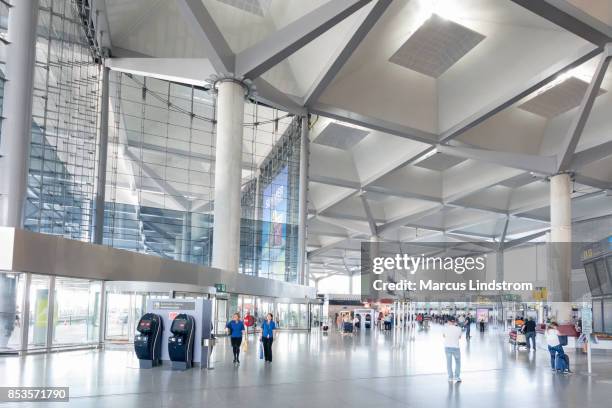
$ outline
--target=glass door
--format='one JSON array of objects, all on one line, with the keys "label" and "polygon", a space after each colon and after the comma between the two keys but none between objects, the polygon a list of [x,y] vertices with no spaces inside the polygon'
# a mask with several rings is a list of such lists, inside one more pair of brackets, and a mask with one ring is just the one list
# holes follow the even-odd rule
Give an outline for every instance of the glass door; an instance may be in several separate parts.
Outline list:
[{"label": "glass door", "polygon": [[216,314],[215,319],[214,330],[215,334],[220,335],[225,334],[225,326],[228,320],[228,300],[216,297]]}]

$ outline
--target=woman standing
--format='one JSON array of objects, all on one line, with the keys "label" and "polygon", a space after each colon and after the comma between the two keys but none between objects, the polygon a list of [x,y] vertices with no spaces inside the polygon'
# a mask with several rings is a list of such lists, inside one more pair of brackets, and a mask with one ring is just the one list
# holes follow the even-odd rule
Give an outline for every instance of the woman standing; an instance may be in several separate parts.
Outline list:
[{"label": "woman standing", "polygon": [[273,315],[270,313],[268,313],[265,320],[262,324],[262,331],[261,340],[263,344],[264,353],[265,361],[272,363],[272,345],[274,337],[274,330],[277,330],[276,324],[273,320]]},{"label": "woman standing", "polygon": [[233,351],[234,360],[233,361],[234,364],[240,364],[239,357],[240,352],[240,348],[242,341],[242,336],[245,329],[244,323],[240,320],[240,316],[238,313],[234,313],[232,319],[226,325],[227,332],[230,336],[231,344]]}]

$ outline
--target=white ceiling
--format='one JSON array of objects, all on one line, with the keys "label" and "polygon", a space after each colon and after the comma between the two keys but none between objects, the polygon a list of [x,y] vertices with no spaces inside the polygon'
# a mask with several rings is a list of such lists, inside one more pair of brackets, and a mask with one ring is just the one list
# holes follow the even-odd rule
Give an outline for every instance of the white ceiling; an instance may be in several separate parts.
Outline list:
[{"label": "white ceiling", "polygon": [[[418,240],[499,240],[508,218],[507,239],[511,239],[548,228],[549,185],[545,175],[512,165],[434,152],[437,138],[461,130],[449,144],[526,156],[545,157],[557,154],[577,113],[576,101],[580,101],[584,91],[570,85],[590,82],[600,57],[590,58],[545,85],[530,87],[598,47],[592,43],[508,0],[393,0],[314,103],[315,111],[349,112],[334,118],[312,116],[309,197],[308,245],[313,273],[346,271],[346,264],[359,264],[359,241],[370,238],[372,221],[383,239]],[[105,0],[112,42],[122,56],[168,58],[209,58],[196,34],[191,31],[177,5],[178,0]],[[374,0],[263,74],[263,78],[298,105],[376,5]],[[236,7],[251,1],[202,0],[233,53],[244,51],[328,2],[292,0],[269,0],[260,4],[263,16]],[[388,61],[433,13],[485,37],[436,78]],[[598,96],[575,152],[612,143],[612,95],[609,91]],[[612,158],[608,153],[576,168],[575,197],[612,188]],[[606,192],[575,199],[573,213],[576,220],[611,212],[612,206]],[[571,4],[603,23],[612,23],[612,7],[606,2],[570,0]],[[199,79],[196,71],[184,82],[205,81],[210,69],[203,69]],[[612,76],[609,68],[601,88],[612,90]],[[567,87],[575,100],[559,109],[567,99],[562,87]],[[431,135],[433,143],[410,135]]]}]

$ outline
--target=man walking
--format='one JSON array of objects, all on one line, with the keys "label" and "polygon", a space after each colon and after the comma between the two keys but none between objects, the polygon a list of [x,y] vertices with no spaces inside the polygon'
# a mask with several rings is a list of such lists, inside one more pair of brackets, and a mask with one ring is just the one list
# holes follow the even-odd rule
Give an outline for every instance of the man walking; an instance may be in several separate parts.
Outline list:
[{"label": "man walking", "polygon": [[529,317],[522,328],[526,338],[527,348],[531,349],[533,345],[534,352],[536,349],[536,324],[533,317]]},{"label": "man walking", "polygon": [[470,339],[471,337],[471,333],[470,335],[471,330],[471,326],[472,320],[471,315],[468,313],[465,320],[466,334],[466,339]]},{"label": "man walking", "polygon": [[[460,382],[462,381],[460,377],[461,361],[461,357],[459,345],[459,341],[462,336],[462,331],[456,324],[455,318],[451,316],[443,331],[444,343],[447,363],[448,381],[451,382],[455,381]],[[455,359],[455,370],[453,375],[452,360]]]}]

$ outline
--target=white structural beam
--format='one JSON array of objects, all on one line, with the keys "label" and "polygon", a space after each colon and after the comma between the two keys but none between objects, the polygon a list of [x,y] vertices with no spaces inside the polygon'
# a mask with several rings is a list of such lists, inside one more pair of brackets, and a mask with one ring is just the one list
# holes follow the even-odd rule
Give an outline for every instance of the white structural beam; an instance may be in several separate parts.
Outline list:
[{"label": "white structural beam", "polygon": [[315,103],[309,106],[309,112],[325,117],[342,121],[355,125],[409,139],[428,144],[436,144],[438,138],[435,134],[384,120],[371,117],[322,103]]},{"label": "white structural beam", "polygon": [[376,222],[374,218],[368,201],[367,200],[366,193],[362,192],[359,196],[363,206],[368,222],[369,228],[370,228],[371,236],[375,236],[374,237],[378,236],[378,234]]},{"label": "white structural beam", "polygon": [[577,114],[572,121],[567,134],[561,145],[558,155],[558,160],[557,171],[566,171],[571,164],[576,147],[580,139],[598,93],[602,82],[609,66],[610,56],[603,54],[594,73],[592,78],[578,110]]},{"label": "white structural beam", "polygon": [[511,0],[515,3],[542,17],[572,33],[596,45],[602,46],[611,41],[612,41],[612,28],[603,22],[593,17],[584,11],[565,0]]},{"label": "white structural beam", "polygon": [[321,247],[311,251],[309,251],[307,256],[309,260],[314,257],[318,256],[328,251],[333,249],[337,246],[341,244],[350,240],[350,238],[343,238],[322,246]]},{"label": "white structural beam", "polygon": [[[366,219],[344,218],[340,218],[332,216],[322,215],[317,215],[317,219],[320,221],[333,226],[343,228],[349,231],[353,231],[347,238],[358,237],[367,237],[370,235],[370,231],[364,226],[357,223],[357,222],[362,221],[367,221]],[[340,219],[345,221],[337,221]]]},{"label": "white structural beam", "polygon": [[304,99],[304,105],[308,105],[317,101],[319,97],[331,83],[358,46],[367,35],[391,3],[391,0],[376,0],[363,21],[359,25],[355,31],[350,34],[346,42],[338,49],[306,95]]},{"label": "white structural beam", "polygon": [[307,111],[302,104],[292,97],[278,89],[262,78],[257,78],[253,80],[256,91],[254,98],[265,104],[277,109],[283,110],[292,114],[300,116],[306,115]]},{"label": "white structural beam", "polygon": [[506,239],[506,235],[507,235],[510,218],[508,215],[505,220],[504,226],[502,232],[502,234],[500,236],[498,250],[503,250],[504,248],[504,244]]},{"label": "white structural beam", "polygon": [[207,9],[202,0],[177,0],[178,7],[185,20],[198,40],[200,40],[205,52],[211,63],[218,73],[223,74],[231,73],[235,72],[235,56]]},{"label": "white structural beam", "polygon": [[541,231],[531,234],[525,236],[505,243],[503,249],[506,250],[531,241],[542,236],[546,234],[551,230],[547,228]]},{"label": "white structural beam", "polygon": [[556,167],[556,158],[552,157],[532,155],[516,153],[503,152],[474,148],[456,146],[440,145],[436,149],[441,153],[466,159],[472,159],[527,171],[549,175],[555,173]]},{"label": "white structural beam", "polygon": [[[236,55],[236,71],[237,75],[253,79],[258,77],[343,20],[367,4],[371,0],[334,0],[326,3],[311,12],[279,29],[263,40]],[[201,2],[201,0],[192,0],[194,1]]]},{"label": "white structural beam", "polygon": [[581,151],[574,154],[570,167],[573,171],[581,168],[588,164],[605,158],[612,155],[612,140],[607,142],[606,142]]},{"label": "white structural beam", "polygon": [[608,190],[612,189],[612,183],[608,181],[601,180],[592,178],[579,173],[574,173],[574,179],[577,183],[592,187],[597,188],[601,190]]},{"label": "white structural beam", "polygon": [[[440,211],[444,206],[440,204],[441,205],[436,205],[428,209],[420,211],[404,216],[392,221],[386,223],[378,227],[378,234],[385,232],[405,226],[409,224],[412,224],[416,221]],[[427,229],[429,227],[423,227]]]},{"label": "white structural beam", "polygon": [[146,57],[122,58],[110,58],[105,61],[105,65],[113,70],[143,76],[151,77],[163,80],[177,82],[199,86],[208,86],[206,79],[217,72],[209,59],[203,58],[156,58]]},{"label": "white structural beam", "polygon": [[[532,78],[530,81],[520,85],[517,89],[513,90],[501,98],[489,104],[479,111],[444,132],[440,136],[440,142],[444,143],[459,136],[503,110],[519,102],[524,98],[555,80],[562,74],[580,65],[601,53],[603,48],[598,48],[590,45],[581,48],[577,53],[545,70]],[[532,2],[536,3],[540,0]]]}]

